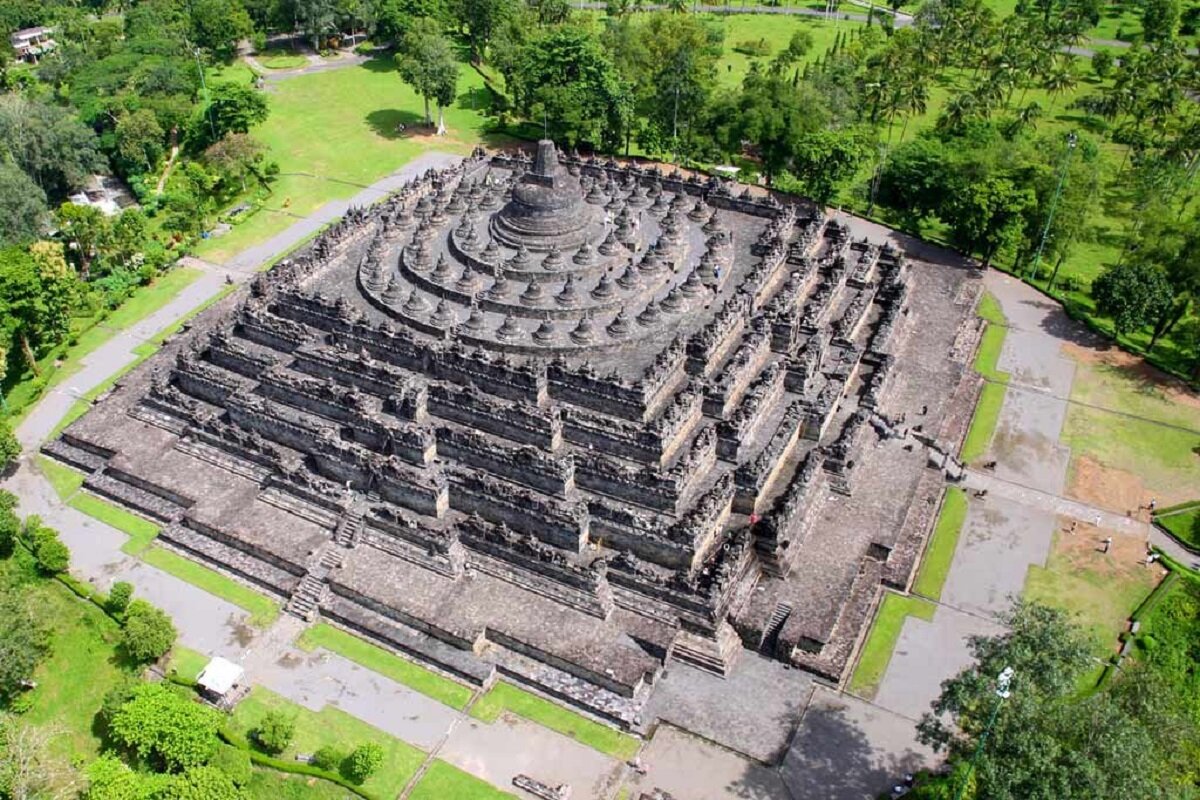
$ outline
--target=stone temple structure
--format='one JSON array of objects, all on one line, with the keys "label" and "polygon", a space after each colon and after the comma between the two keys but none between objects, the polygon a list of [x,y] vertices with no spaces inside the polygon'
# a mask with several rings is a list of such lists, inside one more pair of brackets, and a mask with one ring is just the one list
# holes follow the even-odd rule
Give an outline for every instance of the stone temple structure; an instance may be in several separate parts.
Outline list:
[{"label": "stone temple structure", "polygon": [[[542,141],[535,156],[478,154],[445,171],[430,172],[377,206],[352,211],[307,247],[204,316],[46,448],[47,453],[88,472],[86,487],[162,524],[160,542],[281,597],[299,617],[320,616],[468,681],[484,683],[500,673],[619,724],[634,726],[668,663],[676,661],[728,676],[749,649],[838,682],[884,584],[906,587],[942,488],[943,474],[927,467],[928,447],[959,437],[973,388],[963,367],[972,350],[974,288],[968,270],[909,263],[900,251],[856,241],[817,209],[752,195],[728,183],[561,155]],[[920,444],[899,436],[899,417],[925,406]]]}]

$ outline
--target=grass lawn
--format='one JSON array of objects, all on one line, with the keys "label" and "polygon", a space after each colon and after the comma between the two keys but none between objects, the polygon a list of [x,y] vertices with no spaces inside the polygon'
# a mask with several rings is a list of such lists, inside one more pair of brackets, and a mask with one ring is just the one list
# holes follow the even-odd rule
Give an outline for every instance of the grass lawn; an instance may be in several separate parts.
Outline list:
[{"label": "grass lawn", "polygon": [[972,420],[960,452],[960,460],[970,464],[982,457],[987,451],[993,438],[1006,392],[1006,385],[997,383],[985,383],[974,412]]},{"label": "grass lawn", "polygon": [[[1051,552],[1045,567],[1030,565],[1023,594],[1027,598],[1072,612],[1091,640],[1096,659],[1107,659],[1117,651],[1119,634],[1125,629],[1127,620],[1162,578],[1164,572],[1159,565],[1145,566],[1144,542],[1128,537],[1115,537],[1110,553],[1101,552],[1094,537],[1082,532],[1072,534],[1056,530]],[[1081,684],[1081,688],[1091,688],[1103,667],[1099,663]]]},{"label": "grass lawn", "polygon": [[136,556],[144,551],[158,534],[160,529],[158,525],[101,498],[87,493],[78,493],[68,501],[68,505],[77,510],[127,534],[130,538],[121,548],[122,552]]},{"label": "grass lawn", "polygon": [[175,672],[178,677],[188,680],[194,681],[210,660],[208,656],[178,644],[172,648],[168,666],[170,670]]},{"label": "grass lawn", "polygon": [[84,474],[72,468],[39,454],[36,458],[37,467],[50,483],[61,500],[65,501],[79,490],[85,478]]},{"label": "grass lawn", "polygon": [[249,623],[258,627],[267,627],[276,619],[280,611],[279,602],[201,564],[158,546],[149,546],[140,553],[139,558],[149,564],[192,584],[245,610],[250,614]]},{"label": "grass lawn", "polygon": [[285,50],[273,49],[254,55],[255,60],[263,66],[269,69],[276,70],[296,69],[308,65],[308,59],[304,55]]},{"label": "grass lawn", "polygon": [[1187,509],[1155,515],[1155,521],[1178,539],[1194,548],[1200,548],[1200,503]]},{"label": "grass lawn", "polygon": [[983,293],[977,311],[977,315],[988,322],[980,341],[973,364],[975,370],[988,381],[984,385],[960,453],[960,458],[965,462],[970,463],[980,458],[987,452],[993,438],[1006,392],[1005,384],[1010,380],[1009,374],[999,370],[997,366],[1007,333],[1007,322],[997,300],[989,293]]},{"label": "grass lawn", "polygon": [[292,743],[280,757],[289,761],[298,753],[312,753],[323,746],[333,746],[347,753],[360,744],[376,741],[385,751],[383,766],[362,787],[378,797],[396,798],[426,758],[423,752],[335,707],[327,706],[318,712],[313,712],[261,687],[256,687],[233,711],[233,726],[243,734],[248,734],[270,710],[281,710],[295,717],[295,735]]},{"label": "grass lawn", "polygon": [[495,722],[503,712],[507,711],[561,733],[597,750],[620,760],[626,760],[636,754],[641,745],[640,739],[584,717],[558,704],[525,691],[505,682],[497,682],[487,694],[479,698],[471,707],[469,713],[474,717],[488,723]]},{"label": "grass lawn", "polygon": [[[723,53],[717,65],[719,85],[731,88],[740,87],[753,61],[765,68],[787,46],[795,32],[802,29],[810,32],[813,38],[813,46],[799,65],[802,70],[804,62],[814,61],[833,45],[839,31],[848,34],[862,23],[843,21],[835,23],[808,16],[791,16],[764,14],[700,14],[701,18],[717,22],[724,32]],[[754,57],[738,52],[734,48],[745,42],[758,42],[765,41],[770,49],[769,55]]]},{"label": "grass lawn", "polygon": [[389,652],[365,640],[325,623],[320,623],[304,631],[297,643],[302,649],[309,650],[319,647],[331,651],[447,705],[460,710],[466,707],[474,692],[471,688],[423,667],[414,662]]},{"label": "grass lawn", "polygon": [[[1131,510],[1155,497],[1160,507],[1193,499],[1200,484],[1200,395],[1163,376],[1134,357],[1114,350],[1098,354],[1090,351],[1079,351],[1069,410],[1060,439],[1072,449],[1073,493],[1118,511]],[[1104,471],[1100,476],[1087,472],[1088,468]]]},{"label": "grass lawn", "polygon": [[254,768],[250,783],[241,790],[246,800],[360,800],[359,796],[331,782],[308,776],[288,774],[267,769]]},{"label": "grass lawn", "polygon": [[27,555],[20,550],[17,555],[0,563],[0,591],[18,591],[27,596],[51,629],[51,652],[33,674],[38,687],[29,693],[30,707],[21,717],[25,722],[54,731],[50,748],[53,755],[76,767],[99,754],[100,744],[93,731],[93,721],[105,693],[133,674],[125,668],[117,652],[118,625],[91,604],[80,600],[59,582],[35,577]]},{"label": "grass lawn", "polygon": [[966,490],[951,486],[946,492],[935,528],[928,541],[918,574],[913,585],[913,592],[934,600],[939,599],[952,562],[959,536],[967,514],[968,504]]},{"label": "grass lawn", "polygon": [[886,591],[866,640],[861,651],[848,687],[849,691],[867,698],[873,698],[888,666],[904,621],[910,615],[928,621],[932,619],[936,605],[922,598]]},{"label": "grass lawn", "polygon": [[409,795],[409,800],[499,800],[503,798],[513,798],[514,795],[504,792],[488,783],[443,761],[437,760],[433,762]]},{"label": "grass lawn", "polygon": [[[199,269],[177,267],[158,277],[154,282],[135,291],[129,299],[102,321],[86,321],[86,328],[78,332],[76,344],[68,347],[57,348],[40,362],[44,375],[49,371],[49,379],[40,391],[30,373],[21,374],[18,382],[5,387],[6,400],[13,414],[12,423],[15,428],[45,391],[61,384],[79,369],[81,360],[112,338],[116,333],[133,325],[166,305],[183,289],[202,275]],[[61,361],[61,366],[55,368],[55,361]]]},{"label": "grass lawn", "polygon": [[[275,235],[331,200],[353,196],[363,187],[391,173],[424,152],[437,150],[465,155],[485,137],[488,95],[480,75],[463,64],[460,69],[458,100],[446,110],[447,137],[428,136],[415,125],[423,120],[423,102],[398,76],[390,58],[381,58],[356,66],[299,76],[270,86],[270,118],[251,132],[268,146],[281,171],[263,210],[221,237],[205,240],[197,248],[198,256],[222,263],[247,247]],[[398,122],[409,127],[405,133],[396,132]]]}]

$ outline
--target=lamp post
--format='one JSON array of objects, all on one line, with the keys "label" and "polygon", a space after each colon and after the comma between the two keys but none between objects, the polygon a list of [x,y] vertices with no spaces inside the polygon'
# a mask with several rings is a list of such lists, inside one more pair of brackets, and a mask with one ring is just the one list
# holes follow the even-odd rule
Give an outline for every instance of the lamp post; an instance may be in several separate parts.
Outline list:
[{"label": "lamp post", "polygon": [[997,699],[970,761],[966,772],[954,795],[954,800],[961,800],[968,784],[976,763],[995,722],[1002,704],[1011,696],[1010,685],[1015,673],[1011,667],[1005,667],[997,677],[997,687],[995,691]]},{"label": "lamp post", "polygon": [[[1077,135],[1073,132],[1069,132],[1067,140],[1067,148],[1060,167],[1059,181],[1052,199],[1048,215],[1034,260],[1026,279],[1036,278],[1037,270],[1040,265],[1041,257],[1055,213],[1065,182],[1070,158],[1077,145]],[[1048,291],[1052,288],[1057,272],[1056,268],[1049,284]]]}]

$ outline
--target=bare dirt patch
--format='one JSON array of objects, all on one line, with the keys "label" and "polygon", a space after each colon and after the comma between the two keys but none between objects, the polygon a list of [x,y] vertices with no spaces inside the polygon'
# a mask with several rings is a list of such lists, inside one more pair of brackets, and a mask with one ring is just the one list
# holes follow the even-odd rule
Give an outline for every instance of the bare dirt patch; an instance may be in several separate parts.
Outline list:
[{"label": "bare dirt patch", "polygon": [[[1074,572],[1089,571],[1105,579],[1116,581],[1133,580],[1138,583],[1156,583],[1166,571],[1157,563],[1147,566],[1148,542],[1140,537],[1113,531],[1084,522],[1078,522],[1067,517],[1059,517],[1060,533],[1054,541],[1054,550]],[[1107,553],[1103,552],[1103,541],[1111,536],[1113,541]]]},{"label": "bare dirt patch", "polygon": [[1129,472],[1104,466],[1101,462],[1087,456],[1078,456],[1073,466],[1068,495],[1083,502],[1120,513],[1136,512],[1150,503],[1151,495],[1137,475]]},{"label": "bare dirt patch", "polygon": [[1143,359],[1116,347],[1101,349],[1067,342],[1062,345],[1064,355],[1082,364],[1109,367],[1120,371],[1141,386],[1155,390],[1167,401],[1200,410],[1200,394],[1190,388],[1183,382],[1146,363]]},{"label": "bare dirt patch", "polygon": [[1153,491],[1146,487],[1141,477],[1131,472],[1109,467],[1085,454],[1075,458],[1071,468],[1067,496],[1094,506],[1148,521],[1150,500],[1156,500],[1159,508],[1192,499],[1186,491]]}]

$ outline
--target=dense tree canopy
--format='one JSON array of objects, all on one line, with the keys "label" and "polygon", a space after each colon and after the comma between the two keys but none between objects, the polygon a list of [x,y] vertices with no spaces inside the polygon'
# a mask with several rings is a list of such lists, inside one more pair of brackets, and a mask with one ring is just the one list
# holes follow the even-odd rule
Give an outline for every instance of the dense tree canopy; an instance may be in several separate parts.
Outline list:
[{"label": "dense tree canopy", "polygon": [[221,722],[220,712],[190,699],[169,684],[159,683],[139,684],[131,690],[129,699],[114,711],[108,725],[108,732],[115,744],[134,753],[137,757],[163,771],[182,771],[204,765],[213,756],[219,743],[216,734]]},{"label": "dense tree canopy", "polygon": [[49,651],[49,632],[44,620],[36,612],[32,599],[15,592],[0,594],[0,700],[9,700],[22,691],[37,666]]}]

